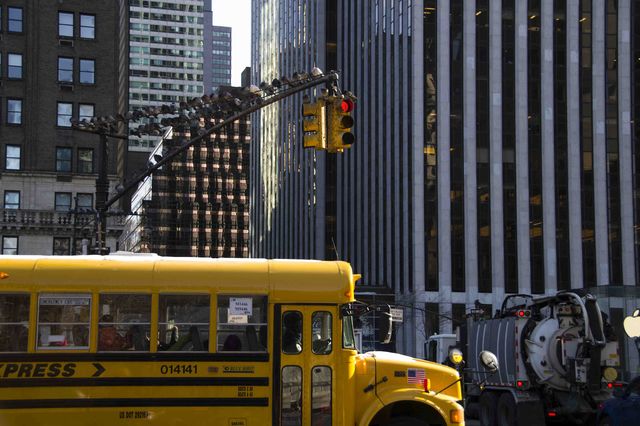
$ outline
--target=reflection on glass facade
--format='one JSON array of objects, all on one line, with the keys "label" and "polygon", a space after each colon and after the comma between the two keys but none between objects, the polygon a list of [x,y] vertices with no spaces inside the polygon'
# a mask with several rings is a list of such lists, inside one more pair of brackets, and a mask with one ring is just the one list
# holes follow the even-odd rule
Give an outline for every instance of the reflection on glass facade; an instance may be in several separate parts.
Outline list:
[{"label": "reflection on glass facade", "polygon": [[[373,0],[369,2],[328,1],[322,37],[308,32],[321,16],[314,1],[268,0],[254,3],[255,36],[265,50],[253,52],[256,81],[267,80],[326,60],[326,69],[341,69],[340,86],[356,93],[356,146],[343,155],[301,152],[297,146],[299,103],[290,100],[259,113],[254,130],[256,160],[252,188],[254,195],[254,256],[321,257],[323,253],[311,247],[317,239],[323,243],[325,257],[349,260],[363,277],[358,285],[375,286],[412,301],[461,318],[475,301],[498,308],[503,293],[527,292],[552,294],[557,290],[596,286],[596,264],[609,271],[611,284],[617,283],[636,284],[636,269],[628,266],[621,254],[628,253],[626,236],[634,232],[626,214],[629,180],[634,183],[636,247],[640,242],[639,189],[640,149],[636,138],[632,144],[635,176],[622,167],[625,114],[622,92],[629,84],[616,67],[623,52],[617,20],[624,23],[623,0],[572,0],[562,1],[528,0],[423,1],[415,11],[415,2]],[[632,2],[632,72],[640,75],[640,6]],[[606,155],[595,165],[593,155],[596,116],[606,117]],[[633,84],[633,132],[637,134],[640,121],[640,85]],[[604,25],[592,25],[592,5],[601,5],[605,11]],[[608,250],[596,257],[595,231],[605,236]],[[606,99],[595,102],[591,94],[594,81],[605,88]],[[407,321],[402,338],[413,339],[420,354],[420,339]],[[475,154],[464,150],[464,137],[475,140]],[[592,47],[592,29],[598,31],[603,49]],[[472,50],[465,60],[462,44],[467,33]],[[444,319],[434,330],[452,332],[451,324]],[[603,194],[599,205],[594,206],[594,186]],[[478,278],[469,276],[477,256]],[[421,37],[413,37],[410,25],[419,26]],[[469,126],[465,136],[464,119],[475,115]],[[490,119],[496,110],[502,126]],[[465,155],[475,163],[464,166]]]},{"label": "reflection on glass facade", "polygon": [[463,54],[463,0],[451,0],[450,9],[450,55],[451,61],[450,88],[450,125],[451,129],[450,134],[451,214],[451,248],[452,270],[451,284],[453,291],[461,292],[465,291],[465,250],[464,227],[464,166],[463,143],[463,69],[464,65]]},{"label": "reflection on glass facade", "polygon": [[609,259],[610,263],[609,269],[610,273],[609,281],[610,285],[622,285],[622,280],[621,224],[620,197],[619,152],[618,133],[618,92],[617,59],[618,53],[617,44],[618,40],[617,15],[617,0],[606,0],[605,9],[605,43],[606,113],[606,123],[605,127],[606,139],[608,210]]},{"label": "reflection on glass facade", "polygon": [[516,166],[515,159],[516,141],[515,120],[515,26],[514,22],[515,16],[514,4],[513,0],[502,0],[502,98],[503,112],[502,116],[503,130],[503,193],[505,281],[505,293],[518,293],[518,288],[517,216],[516,199]]},{"label": "reflection on glass facade", "polygon": [[477,127],[476,136],[477,150],[476,154],[477,168],[477,215],[478,237],[478,286],[480,292],[491,293],[492,289],[491,282],[491,226],[490,189],[490,146],[489,113],[490,109],[489,74],[489,0],[476,0],[476,115]]},{"label": "reflection on glass facade", "polygon": [[[640,140],[640,84],[635,83],[632,87],[632,128],[631,133],[632,137],[633,163],[634,176],[633,177],[633,197],[635,217],[634,223],[635,237],[635,245],[636,275],[640,269]],[[637,2],[631,2],[632,11],[631,15],[632,53],[632,68],[631,81],[637,82],[640,77],[640,4]],[[640,286],[640,281],[636,279],[636,285]]]},{"label": "reflection on glass facade", "polygon": [[583,0],[580,4],[580,88],[581,98],[580,107],[581,123],[582,165],[582,226],[584,287],[596,286],[595,232],[593,155],[592,82],[592,64],[591,3]]},{"label": "reflection on glass facade", "polygon": [[555,185],[556,221],[557,285],[559,290],[566,290],[570,288],[569,205],[568,198],[568,175],[567,114],[567,100],[566,59],[567,55],[566,8],[566,2],[554,2],[554,38],[553,42],[554,52],[554,105]]},{"label": "reflection on glass facade", "polygon": [[436,103],[437,65],[437,43],[436,0],[426,0],[424,7],[424,42],[425,108],[424,152],[425,214],[425,239],[426,291],[438,291],[438,232],[437,149],[437,107]]},{"label": "reflection on glass facade", "polygon": [[541,127],[541,68],[540,25],[541,21],[540,12],[540,0],[529,0],[528,5],[528,99],[528,115],[529,131],[528,135],[529,171],[530,223],[531,271],[531,287],[533,293],[544,293],[544,286],[543,220],[542,189],[542,150]]}]

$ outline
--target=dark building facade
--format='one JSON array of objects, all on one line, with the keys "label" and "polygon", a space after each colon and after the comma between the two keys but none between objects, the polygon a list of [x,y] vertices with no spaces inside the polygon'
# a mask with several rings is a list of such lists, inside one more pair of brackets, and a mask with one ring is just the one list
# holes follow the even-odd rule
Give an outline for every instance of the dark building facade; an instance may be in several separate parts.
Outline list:
[{"label": "dark building facade", "polygon": [[[248,180],[250,125],[249,120],[239,120],[191,148],[143,182],[132,199],[132,215],[127,220],[120,244],[124,249],[137,252],[150,252],[168,256],[227,257],[248,257],[249,208],[248,197]],[[151,162],[156,154],[165,154],[191,137],[191,132],[176,130],[171,137],[164,140],[149,157]]]},{"label": "dark building facade", "polygon": [[[232,56],[232,27],[217,26],[210,24],[205,26],[204,51],[204,81],[205,93],[213,93],[217,91],[220,86],[227,86],[231,85],[231,74],[232,66],[231,62]],[[205,20],[210,18],[205,13]]]},{"label": "dark building facade", "polygon": [[[476,302],[492,313],[508,293],[552,294],[559,290],[586,289],[596,294],[620,332],[623,317],[637,307],[640,239],[639,202],[638,83],[640,32],[639,3],[628,0],[446,0],[350,2],[346,1],[306,2],[292,14],[287,0],[254,1],[252,68],[254,81],[265,81],[311,67],[342,70],[340,85],[356,94],[356,144],[340,157],[302,150],[299,98],[265,111],[255,121],[252,188],[252,255],[271,257],[344,258],[363,276],[362,286],[390,290],[398,302],[444,315],[440,317],[405,312],[405,325],[400,329],[398,351],[421,355],[424,338],[434,332],[451,332],[453,323],[446,318],[460,319]],[[626,343],[622,349],[630,372],[638,365],[637,351]]]},{"label": "dark building facade", "polygon": [[[80,252],[83,238],[90,246],[94,225],[92,211],[95,204],[95,181],[99,163],[98,136],[71,130],[71,120],[124,112],[127,107],[126,78],[127,49],[122,50],[127,38],[127,15],[125,1],[87,2],[78,0],[50,1],[5,1],[0,7],[0,97],[2,116],[0,120],[0,149],[2,153],[0,187],[3,200],[0,228],[3,254],[70,254]],[[125,148],[114,142],[107,166],[110,180],[116,182],[122,174]],[[114,249],[121,227],[115,218],[109,218],[107,245]]]}]

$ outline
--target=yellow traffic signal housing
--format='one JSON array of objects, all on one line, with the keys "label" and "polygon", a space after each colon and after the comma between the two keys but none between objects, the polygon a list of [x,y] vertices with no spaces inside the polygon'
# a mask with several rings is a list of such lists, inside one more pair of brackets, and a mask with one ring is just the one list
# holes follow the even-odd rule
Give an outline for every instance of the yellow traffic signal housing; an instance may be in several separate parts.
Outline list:
[{"label": "yellow traffic signal housing", "polygon": [[325,150],[327,146],[326,139],[326,130],[325,103],[323,99],[319,99],[314,103],[304,102],[302,107],[303,111],[303,134],[304,148],[314,148],[317,150]]},{"label": "yellow traffic signal housing", "polygon": [[350,98],[342,96],[333,96],[327,98],[326,104],[327,114],[327,151],[333,153],[338,152],[342,152],[346,149],[350,148],[355,141],[355,137],[351,130],[354,125],[354,119],[352,116],[352,112],[355,106],[354,101]]}]

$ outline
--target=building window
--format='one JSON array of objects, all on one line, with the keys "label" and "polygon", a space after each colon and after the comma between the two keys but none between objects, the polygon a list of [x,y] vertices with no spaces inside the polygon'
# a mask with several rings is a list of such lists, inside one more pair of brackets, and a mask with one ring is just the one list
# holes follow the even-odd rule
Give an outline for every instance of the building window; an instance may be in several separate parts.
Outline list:
[{"label": "building window", "polygon": [[21,146],[17,145],[6,145],[6,151],[5,166],[6,170],[20,170],[21,166]]},{"label": "building window", "polygon": [[10,124],[18,125],[22,124],[22,100],[18,99],[7,99],[7,123]]},{"label": "building window", "polygon": [[71,172],[72,149],[65,147],[57,147],[56,150],[56,172]]},{"label": "building window", "polygon": [[78,116],[79,121],[86,120],[86,121],[90,121],[93,116],[94,118],[95,112],[95,108],[93,104],[79,104],[79,118]]},{"label": "building window", "polygon": [[58,82],[73,82],[73,58],[63,57],[58,57]]},{"label": "building window", "polygon": [[70,255],[70,238],[66,237],[53,237],[53,255]]},{"label": "building window", "polygon": [[94,169],[93,162],[93,149],[88,149],[82,148],[78,150],[78,173],[93,173]]},{"label": "building window", "polygon": [[74,14],[70,12],[58,12],[58,35],[61,37],[74,37]]},{"label": "building window", "polygon": [[23,30],[23,9],[18,7],[8,7],[8,32],[21,33]]},{"label": "building window", "polygon": [[73,104],[69,103],[58,102],[57,113],[57,125],[60,127],[71,127],[71,123]]},{"label": "building window", "polygon": [[19,209],[20,207],[20,191],[11,191],[9,190],[4,192],[4,209]]},{"label": "building window", "polygon": [[63,192],[55,192],[55,211],[60,212],[70,212],[72,204],[71,203],[71,193]]},{"label": "building window", "polygon": [[12,53],[8,53],[8,78],[13,79],[20,79],[23,77],[22,70],[22,54]]},{"label": "building window", "polygon": [[95,60],[91,59],[80,59],[80,83],[87,84],[95,84]]},{"label": "building window", "polygon": [[89,193],[78,193],[76,198],[77,208],[82,211],[91,211],[93,208],[93,194]]},{"label": "building window", "polygon": [[2,255],[18,255],[18,236],[4,236],[2,240]]},{"label": "building window", "polygon": [[80,14],[80,37],[86,39],[95,39],[95,15]]}]

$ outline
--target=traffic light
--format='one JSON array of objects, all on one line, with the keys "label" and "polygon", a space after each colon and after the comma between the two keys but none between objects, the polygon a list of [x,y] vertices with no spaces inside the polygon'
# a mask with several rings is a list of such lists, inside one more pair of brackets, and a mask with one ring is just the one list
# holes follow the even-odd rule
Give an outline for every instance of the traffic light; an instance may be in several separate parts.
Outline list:
[{"label": "traffic light", "polygon": [[324,150],[327,146],[326,142],[325,121],[325,102],[322,98],[311,104],[309,101],[303,102],[303,134],[304,148],[314,148],[317,150]]},{"label": "traffic light", "polygon": [[327,151],[332,153],[341,152],[345,149],[350,148],[355,141],[355,137],[351,130],[354,124],[354,119],[351,114],[355,106],[354,99],[347,97],[342,96],[333,96],[327,97],[326,105],[327,113]]}]

